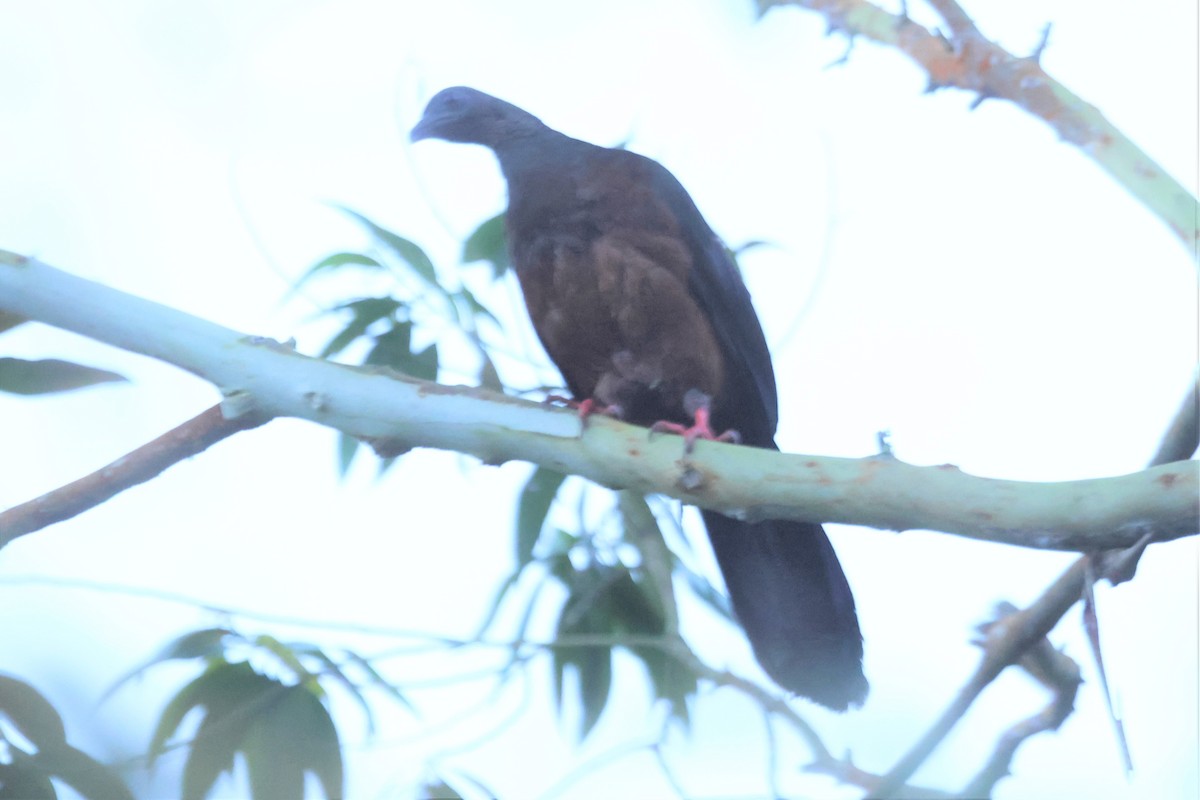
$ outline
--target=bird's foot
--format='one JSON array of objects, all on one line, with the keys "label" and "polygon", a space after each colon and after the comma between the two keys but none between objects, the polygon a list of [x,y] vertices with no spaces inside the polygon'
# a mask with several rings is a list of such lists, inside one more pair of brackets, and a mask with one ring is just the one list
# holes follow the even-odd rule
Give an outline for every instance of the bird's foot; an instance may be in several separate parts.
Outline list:
[{"label": "bird's foot", "polygon": [[693,411],[694,424],[687,426],[668,421],[659,421],[650,426],[651,433],[672,433],[680,435],[684,438],[685,446],[685,453],[690,454],[694,449],[696,441],[701,440],[716,441],[741,444],[741,435],[735,430],[727,430],[720,434],[716,434],[713,430],[710,423],[710,411],[706,403]]}]

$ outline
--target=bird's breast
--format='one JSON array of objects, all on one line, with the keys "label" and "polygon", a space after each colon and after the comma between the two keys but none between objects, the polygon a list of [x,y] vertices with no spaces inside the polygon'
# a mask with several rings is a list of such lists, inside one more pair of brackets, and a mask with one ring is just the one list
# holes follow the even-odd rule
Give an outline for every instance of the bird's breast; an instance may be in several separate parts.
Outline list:
[{"label": "bird's breast", "polygon": [[646,231],[605,232],[590,236],[560,230],[541,232],[513,242],[514,259],[531,320],[545,348],[577,397],[592,397],[604,404],[621,406],[630,422],[647,423],[662,419],[686,419],[682,395],[695,388],[711,396],[719,393],[724,375],[723,357],[709,321],[687,287],[692,262],[688,249],[676,236]]}]

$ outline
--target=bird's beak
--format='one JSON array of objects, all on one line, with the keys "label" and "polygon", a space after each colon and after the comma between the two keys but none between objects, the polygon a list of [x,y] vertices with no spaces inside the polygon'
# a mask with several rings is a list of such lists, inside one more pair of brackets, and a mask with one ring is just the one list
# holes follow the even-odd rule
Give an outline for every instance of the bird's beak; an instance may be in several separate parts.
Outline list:
[{"label": "bird's beak", "polygon": [[430,130],[429,117],[423,117],[413,129],[410,133],[410,141],[415,142],[432,137],[434,135]]}]

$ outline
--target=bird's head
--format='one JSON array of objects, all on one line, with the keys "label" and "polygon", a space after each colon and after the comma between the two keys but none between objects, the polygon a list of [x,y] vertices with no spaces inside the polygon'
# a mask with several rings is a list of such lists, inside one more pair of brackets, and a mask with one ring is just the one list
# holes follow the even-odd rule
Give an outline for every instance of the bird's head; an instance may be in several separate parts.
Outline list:
[{"label": "bird's head", "polygon": [[420,121],[409,134],[412,141],[434,138],[455,142],[481,144],[494,148],[499,144],[523,135],[545,129],[544,125],[533,115],[509,103],[469,87],[459,86],[441,90],[429,102]]}]

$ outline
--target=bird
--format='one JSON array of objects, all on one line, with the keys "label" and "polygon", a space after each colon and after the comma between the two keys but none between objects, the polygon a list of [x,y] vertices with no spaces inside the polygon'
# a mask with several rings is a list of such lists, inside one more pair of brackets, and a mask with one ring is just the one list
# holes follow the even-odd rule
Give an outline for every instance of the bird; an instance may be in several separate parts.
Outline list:
[{"label": "bird", "polygon": [[[689,449],[698,438],[736,439],[747,446],[777,450],[778,399],[771,355],[748,290],[731,255],[679,181],[659,162],[622,148],[607,148],[564,135],[520,107],[467,86],[443,88],[431,99],[409,137],[414,142],[427,139],[486,146],[495,154],[509,191],[505,227],[510,256],[533,327],[576,401],[634,424],[684,433]],[[765,673],[780,687],[839,712],[862,705],[869,689],[862,667],[863,641],[851,588],[829,540],[820,524],[787,520],[750,521],[703,509],[701,514],[736,617]]]}]

